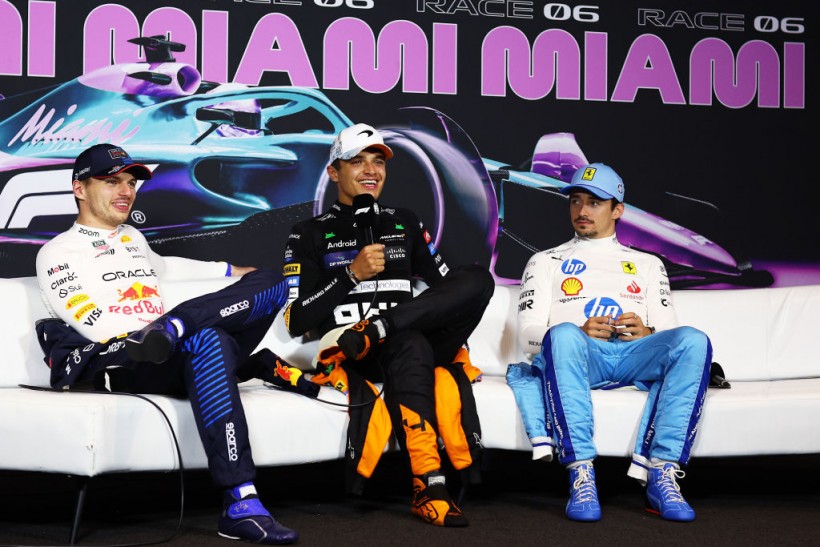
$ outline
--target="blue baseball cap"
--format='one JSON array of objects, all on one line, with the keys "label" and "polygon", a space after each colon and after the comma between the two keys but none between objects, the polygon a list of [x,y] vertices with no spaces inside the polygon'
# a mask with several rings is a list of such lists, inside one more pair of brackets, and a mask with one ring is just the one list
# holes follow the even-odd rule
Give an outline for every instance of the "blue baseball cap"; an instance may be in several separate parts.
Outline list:
[{"label": "blue baseball cap", "polygon": [[602,199],[614,199],[620,202],[624,202],[624,195],[625,191],[623,182],[620,176],[610,167],[602,163],[592,163],[578,169],[574,174],[569,185],[561,189],[561,193],[566,195],[575,189],[587,190],[596,196]]},{"label": "blue baseball cap", "polygon": [[73,171],[73,180],[82,180],[90,177],[101,178],[115,175],[123,171],[129,171],[137,180],[149,180],[153,175],[146,165],[135,163],[125,150],[118,146],[106,143],[102,143],[93,146],[80,153],[75,161]]}]

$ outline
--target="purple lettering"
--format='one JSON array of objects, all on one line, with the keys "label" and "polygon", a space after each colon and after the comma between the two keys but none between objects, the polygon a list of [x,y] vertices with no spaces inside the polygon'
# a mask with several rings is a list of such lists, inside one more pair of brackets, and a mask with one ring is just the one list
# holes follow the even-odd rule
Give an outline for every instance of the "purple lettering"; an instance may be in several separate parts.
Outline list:
[{"label": "purple lettering", "polygon": [[565,31],[557,29],[550,29],[540,33],[533,44],[531,57],[528,39],[523,32],[516,28],[505,26],[491,30],[485,38],[482,48],[482,95],[497,96],[506,96],[506,81],[508,77],[511,90],[520,97],[532,100],[543,98],[556,86],[556,99],[580,99],[580,49],[573,36]]},{"label": "purple lettering", "polygon": [[784,108],[805,108],[805,44],[787,42],[784,46]]},{"label": "purple lettering", "polygon": [[458,54],[457,43],[457,25],[450,24],[434,23],[433,28],[433,94],[457,94],[457,58]]},{"label": "purple lettering", "polygon": [[748,42],[741,47],[737,55],[737,65],[730,46],[722,40],[715,38],[708,38],[698,42],[692,50],[690,66],[690,103],[700,105],[712,105],[713,92],[720,103],[730,108],[741,108],[749,105],[757,94],[759,107],[780,107],[780,61],[777,53],[770,44],[757,40]]},{"label": "purple lettering", "polygon": [[6,0],[0,0],[0,53],[0,74],[16,76],[22,75],[22,45],[23,25],[21,17],[16,8]]},{"label": "purple lettering", "polygon": [[664,104],[686,104],[685,99],[666,45],[659,37],[651,34],[644,34],[635,39],[631,46],[613,93],[611,100],[621,102],[634,102],[638,89],[657,89]]},{"label": "purple lettering", "polygon": [[110,66],[113,58],[114,63],[132,62],[138,60],[139,46],[130,43],[126,40],[140,35],[139,23],[133,13],[125,7],[115,4],[105,4],[92,10],[86,19],[84,29],[83,57],[84,61],[83,74],[87,73],[100,68]]},{"label": "purple lettering", "polygon": [[608,48],[608,37],[606,33],[588,32],[585,35],[584,70],[584,100],[606,101],[608,97],[608,74],[607,70]]},{"label": "purple lettering", "polygon": [[55,2],[42,2],[37,1],[29,3],[28,60],[28,76],[55,77],[55,34],[56,6]]},{"label": "purple lettering", "polygon": [[428,44],[426,34],[415,24],[408,21],[393,21],[384,26],[379,35],[378,47],[372,30],[364,21],[354,18],[343,18],[331,23],[325,35],[323,84],[326,89],[349,89],[350,72],[359,88],[372,93],[382,93],[393,89],[403,75],[402,91],[406,92],[428,93]]},{"label": "purple lettering", "polygon": [[258,85],[265,71],[286,72],[289,76],[292,85],[313,88],[319,88],[309,60],[302,39],[294,22],[287,16],[277,13],[270,13],[261,18],[256,25],[244,53],[234,79],[238,83]]},{"label": "purple lettering", "polygon": [[203,40],[202,49],[202,77],[206,80],[222,83],[228,82],[228,12],[204,10],[202,14],[202,36],[207,36],[207,40]]}]

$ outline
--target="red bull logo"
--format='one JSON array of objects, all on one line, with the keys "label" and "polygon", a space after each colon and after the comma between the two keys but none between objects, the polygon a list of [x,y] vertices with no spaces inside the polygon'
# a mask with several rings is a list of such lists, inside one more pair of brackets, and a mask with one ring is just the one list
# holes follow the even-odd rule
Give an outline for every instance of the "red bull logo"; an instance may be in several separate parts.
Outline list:
[{"label": "red bull logo", "polygon": [[278,359],[276,362],[276,367],[275,371],[277,375],[286,381],[290,382],[291,376],[291,370],[287,367],[283,366],[281,362]]},{"label": "red bull logo", "polygon": [[118,292],[120,297],[118,302],[122,302],[126,300],[133,301],[157,297],[160,297],[157,288],[143,285],[138,282],[131,285],[129,288],[124,291],[118,288]]}]

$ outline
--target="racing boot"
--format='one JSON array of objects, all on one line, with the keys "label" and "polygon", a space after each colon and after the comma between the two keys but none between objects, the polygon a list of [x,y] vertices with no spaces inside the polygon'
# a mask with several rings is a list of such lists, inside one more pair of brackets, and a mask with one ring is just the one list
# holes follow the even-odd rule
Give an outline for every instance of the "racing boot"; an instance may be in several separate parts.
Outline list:
[{"label": "racing boot", "polygon": [[226,491],[224,498],[224,508],[218,523],[218,534],[223,537],[231,539],[240,539],[261,544],[288,544],[296,542],[299,536],[297,532],[284,526],[273,518],[258,498],[253,483],[248,482]]},{"label": "racing boot", "polygon": [[469,523],[460,510],[452,500],[446,488],[444,475],[438,470],[420,476],[416,474],[413,478],[413,498],[411,508],[411,512],[429,524],[447,527],[466,527]]},{"label": "racing boot", "polygon": [[649,470],[647,485],[647,511],[657,515],[666,520],[684,522],[689,522],[695,520],[695,512],[682,496],[680,492],[680,488],[676,481],[677,478],[683,478],[685,474],[676,463],[662,462],[656,468],[655,463]]},{"label": "racing boot", "polygon": [[347,358],[353,360],[361,360],[366,356],[371,348],[383,340],[387,333],[387,322],[383,319],[378,318],[372,321],[365,319],[357,323],[344,331],[337,340],[337,344]]},{"label": "racing boot", "polygon": [[570,477],[570,498],[566,507],[566,515],[570,520],[586,522],[600,521],[602,514],[598,498],[593,465],[589,462],[580,464],[569,469]]},{"label": "racing boot", "polygon": [[175,348],[177,340],[184,334],[184,324],[179,318],[168,315],[163,315],[142,329],[132,333],[126,338],[125,343],[126,350],[129,356],[133,361],[142,362],[162,363],[168,360]]}]

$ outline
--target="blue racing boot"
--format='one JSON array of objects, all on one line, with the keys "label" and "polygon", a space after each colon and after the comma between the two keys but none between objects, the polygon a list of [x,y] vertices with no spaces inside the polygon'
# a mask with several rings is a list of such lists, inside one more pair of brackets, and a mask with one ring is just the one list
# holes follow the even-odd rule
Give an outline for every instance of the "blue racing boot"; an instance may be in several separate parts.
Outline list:
[{"label": "blue racing boot", "polygon": [[686,475],[675,463],[664,463],[662,467],[651,467],[649,470],[647,486],[647,512],[660,515],[665,520],[685,522],[693,521],[695,517],[695,512],[682,496],[680,492],[680,488],[676,481],[677,478],[682,478]]},{"label": "blue racing boot", "polygon": [[257,497],[255,488],[252,483],[246,483],[225,492],[225,507],[219,520],[218,531],[220,536],[231,539],[240,539],[261,544],[273,544],[277,545],[295,543],[299,537],[297,532],[284,526],[273,518]]},{"label": "blue racing boot", "polygon": [[184,327],[181,320],[173,316],[165,315],[160,317],[142,329],[132,333],[125,339],[125,345],[128,356],[134,361],[141,362],[164,363],[173,352],[177,341],[184,331]]},{"label": "blue racing boot", "polygon": [[597,493],[594,468],[590,462],[570,469],[570,498],[566,507],[566,515],[570,520],[588,522],[600,520],[602,515]]}]

